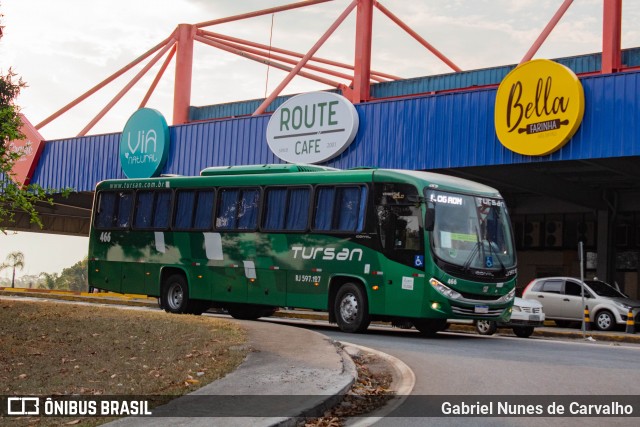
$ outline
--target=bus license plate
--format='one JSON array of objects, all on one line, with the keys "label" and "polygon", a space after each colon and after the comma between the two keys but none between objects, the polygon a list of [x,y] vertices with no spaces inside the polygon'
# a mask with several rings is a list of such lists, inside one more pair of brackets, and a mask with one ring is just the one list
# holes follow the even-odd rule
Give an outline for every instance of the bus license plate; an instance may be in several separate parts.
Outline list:
[{"label": "bus license plate", "polygon": [[475,306],[475,308],[474,312],[477,314],[488,314],[489,310],[489,308],[490,307],[482,305],[484,306]]}]

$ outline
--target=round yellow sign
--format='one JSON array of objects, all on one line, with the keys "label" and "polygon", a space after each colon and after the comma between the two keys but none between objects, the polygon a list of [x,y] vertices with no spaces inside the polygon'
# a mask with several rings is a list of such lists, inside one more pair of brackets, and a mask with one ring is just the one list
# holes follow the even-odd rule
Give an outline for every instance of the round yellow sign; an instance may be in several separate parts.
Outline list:
[{"label": "round yellow sign", "polygon": [[532,156],[541,156],[549,154],[559,149],[575,134],[581,123],[584,112],[584,91],[578,78],[570,69],[558,63],[544,59],[537,59],[522,64],[510,72],[501,83],[497,91],[494,116],[496,133],[501,143],[510,150],[520,154]]}]

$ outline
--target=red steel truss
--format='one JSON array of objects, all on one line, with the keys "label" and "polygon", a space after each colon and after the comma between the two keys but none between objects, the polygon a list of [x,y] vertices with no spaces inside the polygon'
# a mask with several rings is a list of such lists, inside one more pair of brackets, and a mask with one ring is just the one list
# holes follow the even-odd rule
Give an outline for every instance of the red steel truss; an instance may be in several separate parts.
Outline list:
[{"label": "red steel truss", "polygon": [[[194,41],[288,72],[286,76],[257,109],[253,115],[263,114],[271,103],[296,75],[319,82],[341,90],[344,96],[354,103],[366,102],[371,99],[369,84],[400,79],[396,76],[371,69],[372,31],[374,9],[378,10],[454,71],[458,73],[461,69],[377,0],[353,0],[308,52],[301,53],[220,34],[202,28],[315,5],[333,0],[309,0],[194,24],[180,24],[171,35],[148,51],[36,125],[36,129],[42,128],[143,61],[149,61],[82,130],[78,136],[86,135],[90,130],[161,58],[165,59],[139,106],[144,107],[171,62],[175,57],[173,124],[188,123],[191,97]],[[621,71],[621,36],[622,0],[603,0],[603,21],[602,74]],[[318,50],[354,9],[356,12],[356,34],[353,65],[315,56]],[[522,63],[532,58],[571,5],[574,0],[563,0],[562,4],[523,58]]]}]

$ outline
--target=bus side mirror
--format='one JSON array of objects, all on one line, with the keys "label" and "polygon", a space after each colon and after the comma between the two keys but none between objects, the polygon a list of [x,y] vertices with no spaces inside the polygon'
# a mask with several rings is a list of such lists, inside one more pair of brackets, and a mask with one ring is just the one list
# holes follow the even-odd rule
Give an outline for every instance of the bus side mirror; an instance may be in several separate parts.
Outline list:
[{"label": "bus side mirror", "polygon": [[433,231],[435,223],[435,208],[431,207],[427,207],[425,217],[425,224],[424,226],[425,230],[429,231]]}]

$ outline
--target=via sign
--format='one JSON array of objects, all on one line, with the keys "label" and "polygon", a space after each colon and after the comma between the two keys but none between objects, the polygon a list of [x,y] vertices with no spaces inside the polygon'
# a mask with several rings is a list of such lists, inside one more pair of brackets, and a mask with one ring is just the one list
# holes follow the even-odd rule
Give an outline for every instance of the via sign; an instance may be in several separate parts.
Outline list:
[{"label": "via sign", "polygon": [[355,138],[358,129],[359,121],[357,111],[351,102],[339,95],[327,92],[313,92],[293,97],[280,106],[272,115],[267,126],[266,136],[269,147],[276,156],[289,163],[301,163],[312,164],[324,162],[337,156],[343,152]]},{"label": "via sign", "polygon": [[167,159],[170,141],[168,125],[161,113],[156,110],[148,108],[143,108],[136,111],[128,120],[122,133],[120,144],[120,160],[124,174],[129,178],[147,178],[159,175]]},{"label": "via sign", "polygon": [[497,90],[494,116],[496,133],[501,143],[510,150],[520,154],[532,156],[543,156],[560,149],[576,132],[582,121],[585,105],[583,88],[577,76],[567,67],[547,59],[537,59],[525,63],[517,67],[506,76]]}]

